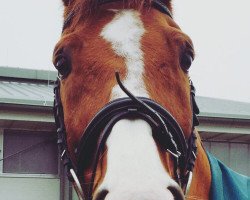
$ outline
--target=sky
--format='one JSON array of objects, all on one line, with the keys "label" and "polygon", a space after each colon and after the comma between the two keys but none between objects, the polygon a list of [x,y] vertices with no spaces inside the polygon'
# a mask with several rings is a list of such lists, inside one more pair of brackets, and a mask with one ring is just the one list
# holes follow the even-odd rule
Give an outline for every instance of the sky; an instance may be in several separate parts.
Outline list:
[{"label": "sky", "polygon": [[[190,70],[190,75],[196,87],[197,95],[246,102],[250,102],[250,66],[249,62],[250,56],[250,14],[249,10],[250,4],[250,0],[198,0],[174,0],[174,19],[179,24],[183,31],[189,35],[192,39],[196,50],[196,58]],[[60,37],[62,22],[62,16],[63,8],[61,0],[0,0],[0,66],[27,68],[50,70],[54,70],[51,60],[54,46]]]}]

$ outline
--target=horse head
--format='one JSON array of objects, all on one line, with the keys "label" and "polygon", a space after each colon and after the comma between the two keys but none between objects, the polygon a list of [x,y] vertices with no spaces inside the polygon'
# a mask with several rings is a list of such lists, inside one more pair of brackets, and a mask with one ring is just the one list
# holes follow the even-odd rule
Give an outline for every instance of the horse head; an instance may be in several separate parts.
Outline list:
[{"label": "horse head", "polygon": [[[190,176],[187,165],[194,164],[196,149],[195,141],[196,135],[194,130],[195,120],[194,89],[190,81],[188,72],[194,57],[194,48],[191,40],[174,21],[171,14],[172,10],[170,0],[148,0],[141,1],[135,0],[122,1],[114,0],[98,0],[94,1],[70,0],[63,0],[65,8],[64,13],[64,23],[62,35],[54,50],[53,61],[60,78],[57,89],[56,112],[58,128],[64,135],[59,142],[63,143],[63,158],[65,151],[70,161],[70,167],[75,168],[81,187],[86,198],[98,200],[131,199],[149,200],[172,199],[184,199],[184,195]],[[62,142],[64,136],[66,141]]]}]

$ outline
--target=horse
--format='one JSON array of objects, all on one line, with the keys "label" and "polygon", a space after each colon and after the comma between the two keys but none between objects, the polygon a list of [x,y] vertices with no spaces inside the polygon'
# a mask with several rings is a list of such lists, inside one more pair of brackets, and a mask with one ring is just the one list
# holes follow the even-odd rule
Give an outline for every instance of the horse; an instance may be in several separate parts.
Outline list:
[{"label": "horse", "polygon": [[55,84],[54,91],[55,95],[54,110],[58,136],[58,143],[61,154],[61,158],[80,199],[107,200],[118,199],[122,200],[205,199],[211,199],[212,178],[210,165],[213,158],[207,153],[203,147],[201,139],[195,127],[199,124],[196,116],[199,112],[195,99],[195,90],[188,73],[195,56],[194,46],[189,36],[185,34],[175,22],[172,15],[172,0],[62,0],[64,7],[64,23],[61,37],[54,50],[53,57],[53,62],[58,72],[58,79]]}]

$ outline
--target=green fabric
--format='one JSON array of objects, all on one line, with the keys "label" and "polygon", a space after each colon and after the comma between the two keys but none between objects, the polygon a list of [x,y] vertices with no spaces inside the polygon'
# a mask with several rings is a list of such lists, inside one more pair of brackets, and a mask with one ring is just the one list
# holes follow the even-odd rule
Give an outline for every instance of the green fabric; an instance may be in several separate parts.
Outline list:
[{"label": "green fabric", "polygon": [[212,155],[208,152],[207,153],[210,164],[211,169],[212,179],[210,194],[210,199],[213,200],[250,200],[250,177],[245,176],[237,173],[226,166],[220,161],[218,160]]}]

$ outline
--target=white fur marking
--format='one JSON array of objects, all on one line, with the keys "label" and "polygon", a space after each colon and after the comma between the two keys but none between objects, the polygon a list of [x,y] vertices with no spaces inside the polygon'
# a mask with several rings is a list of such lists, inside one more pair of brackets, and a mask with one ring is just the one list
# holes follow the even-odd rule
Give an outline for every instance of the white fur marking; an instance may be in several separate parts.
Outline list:
[{"label": "white fur marking", "polygon": [[[148,97],[148,94],[145,87],[143,80],[144,66],[143,57],[143,53],[141,49],[140,41],[145,31],[143,24],[141,20],[138,12],[134,10],[121,10],[116,12],[114,19],[104,27],[100,35],[107,41],[111,43],[113,49],[116,54],[124,58],[127,69],[127,75],[123,83],[134,95]],[[111,99],[114,99],[126,96],[121,90],[117,84],[112,90],[112,95]]]},{"label": "white fur marking", "polygon": [[[142,199],[145,200],[160,199],[173,199],[172,194],[165,189],[169,186],[178,185],[168,174],[165,170],[159,156],[159,152],[152,136],[152,132],[151,128],[147,122],[141,119],[133,120],[124,119],[115,124],[107,141],[107,170],[104,178],[98,190],[107,189],[111,192],[105,199]],[[120,11],[115,11],[115,16],[113,20],[104,27],[100,35],[107,41],[110,42],[115,53],[120,57],[124,58],[127,70],[127,74],[123,83],[134,95],[147,97],[149,96],[146,90],[143,79],[144,68],[143,55],[140,42],[142,37],[145,32],[143,25],[138,12],[133,10],[122,10]],[[126,96],[117,84],[112,90],[112,99],[114,99]],[[114,197],[115,194],[119,194],[119,198]],[[136,195],[141,195],[137,198]]]},{"label": "white fur marking", "polygon": [[141,119],[131,120],[124,119],[116,123],[107,141],[108,152],[107,157],[107,169],[106,174],[100,188],[107,188],[112,191],[117,190],[124,190],[124,192],[135,192],[141,190],[152,191],[152,195],[154,195],[154,188],[158,191],[166,191],[167,186],[172,185],[177,185],[166,172],[160,159],[158,150],[152,136],[152,132],[151,128],[147,122]]}]

